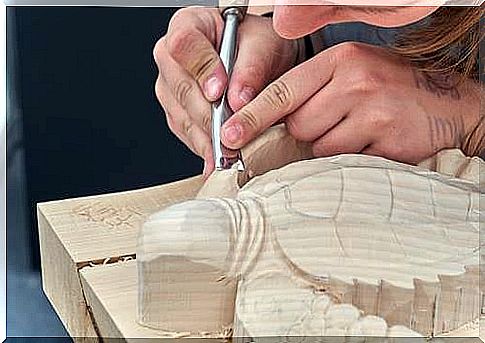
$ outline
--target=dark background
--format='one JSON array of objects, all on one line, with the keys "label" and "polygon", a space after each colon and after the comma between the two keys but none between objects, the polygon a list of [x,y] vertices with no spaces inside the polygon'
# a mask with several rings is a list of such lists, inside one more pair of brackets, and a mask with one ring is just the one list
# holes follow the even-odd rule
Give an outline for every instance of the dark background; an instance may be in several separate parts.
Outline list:
[{"label": "dark background", "polygon": [[152,60],[152,49],[155,43],[165,32],[169,19],[175,10],[170,8],[32,7],[8,7],[7,12],[7,75],[8,79],[7,124],[7,266],[7,336],[64,336],[66,333],[41,291],[39,272],[40,266],[35,212],[36,202],[131,189],[169,182],[200,173],[202,162],[188,150],[168,131],[163,112],[154,95],[154,84],[157,74],[156,66]]}]

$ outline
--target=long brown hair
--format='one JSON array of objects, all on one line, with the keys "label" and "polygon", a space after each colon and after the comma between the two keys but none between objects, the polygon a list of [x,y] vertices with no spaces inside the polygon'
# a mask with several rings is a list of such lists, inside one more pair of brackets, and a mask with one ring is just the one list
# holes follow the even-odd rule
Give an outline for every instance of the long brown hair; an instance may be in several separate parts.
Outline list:
[{"label": "long brown hair", "polygon": [[422,72],[458,73],[464,76],[476,79],[480,78],[480,64],[479,57],[480,43],[484,37],[484,31],[481,24],[481,18],[485,11],[485,7],[441,7],[428,17],[426,24],[406,30],[397,39],[394,49],[397,53],[410,59]]}]

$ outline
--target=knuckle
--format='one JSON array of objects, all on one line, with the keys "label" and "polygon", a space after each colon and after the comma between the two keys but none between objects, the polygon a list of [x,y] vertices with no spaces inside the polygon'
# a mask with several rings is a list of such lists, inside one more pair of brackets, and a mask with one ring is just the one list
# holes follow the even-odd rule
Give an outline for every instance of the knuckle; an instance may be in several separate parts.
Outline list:
[{"label": "knuckle", "polygon": [[164,93],[167,92],[167,91],[164,86],[164,82],[162,82],[162,77],[160,74],[155,83],[154,87],[154,91],[157,99],[164,110],[165,112],[165,107],[167,104],[167,100],[164,96]]},{"label": "knuckle", "polygon": [[380,129],[388,127],[394,124],[395,118],[393,113],[389,111],[378,111],[367,115],[368,119],[372,125],[373,126]]},{"label": "knuckle", "polygon": [[176,30],[171,30],[166,39],[166,44],[168,52],[175,58],[176,58],[183,54],[187,53],[191,47],[193,41],[189,38],[192,36],[191,30],[188,28],[179,28]]},{"label": "knuckle", "polygon": [[205,79],[215,68],[218,62],[214,54],[208,52],[203,54],[202,58],[199,59],[189,67],[189,70],[195,79],[199,81]]},{"label": "knuckle", "polygon": [[280,110],[284,111],[290,109],[294,102],[294,96],[292,91],[285,81],[281,80],[277,80],[269,86],[263,94],[263,99],[270,105],[273,110]]},{"label": "knuckle", "polygon": [[188,98],[190,93],[192,92],[193,88],[192,84],[189,81],[185,80],[179,80],[175,86],[174,91],[175,98],[176,98],[180,105],[184,108],[186,108]]},{"label": "knuckle", "polygon": [[162,89],[162,85],[160,77],[160,74],[156,81],[154,87],[154,91],[157,98],[161,105],[162,104],[163,106]]},{"label": "knuckle", "polygon": [[216,67],[219,61],[218,57],[213,48],[210,44],[201,44],[200,40],[197,36],[196,32],[190,29],[186,29],[182,28],[172,33],[166,44],[168,52],[175,60],[181,61],[188,72],[197,80],[202,80],[212,72]]},{"label": "knuckle", "polygon": [[260,121],[253,111],[243,108],[240,112],[241,119],[245,122],[246,125],[254,131],[258,132],[260,128]]},{"label": "knuckle", "polygon": [[212,118],[211,118],[210,114],[203,114],[202,117],[202,129],[207,132],[211,132],[211,122]]},{"label": "knuckle", "polygon": [[157,64],[157,66],[162,59],[166,51],[166,42],[165,37],[162,37],[162,38],[158,40],[154,46],[153,51],[153,58]]},{"label": "knuckle", "polygon": [[194,123],[190,120],[184,120],[181,124],[181,129],[185,137],[191,137],[192,132]]},{"label": "knuckle", "polygon": [[172,16],[169,23],[169,31],[173,29],[175,25],[176,25],[180,23],[185,23],[188,19],[187,15],[192,15],[193,11],[194,13],[194,8],[190,7],[185,7],[176,11]]},{"label": "knuckle", "polygon": [[167,124],[169,128],[172,132],[177,132],[178,130],[178,126],[177,128],[176,122],[171,114],[167,111],[165,111],[166,118]]},{"label": "knuckle", "polygon": [[360,68],[355,70],[352,76],[352,89],[359,93],[368,93],[373,92],[377,90],[381,87],[383,83],[383,79],[380,73],[376,71],[366,68]]},{"label": "knuckle", "polygon": [[353,42],[346,42],[339,44],[336,49],[336,53],[341,60],[355,59],[362,58],[364,54],[365,50],[363,45],[361,43]]}]

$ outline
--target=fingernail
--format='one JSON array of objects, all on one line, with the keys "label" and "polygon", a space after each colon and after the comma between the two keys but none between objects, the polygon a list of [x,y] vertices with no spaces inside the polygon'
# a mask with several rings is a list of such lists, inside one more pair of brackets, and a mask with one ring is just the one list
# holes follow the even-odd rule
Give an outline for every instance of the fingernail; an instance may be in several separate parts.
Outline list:
[{"label": "fingernail", "polygon": [[204,88],[207,97],[212,100],[216,100],[219,97],[221,88],[222,88],[222,84],[219,79],[215,76],[210,76],[205,83]]},{"label": "fingernail", "polygon": [[240,139],[241,135],[241,128],[239,124],[233,124],[224,128],[223,127],[223,132],[224,136],[228,142],[233,143],[235,143]]},{"label": "fingernail", "polygon": [[245,104],[249,103],[253,99],[255,95],[255,91],[254,88],[247,86],[245,86],[241,91],[239,94],[239,97],[243,102]]}]

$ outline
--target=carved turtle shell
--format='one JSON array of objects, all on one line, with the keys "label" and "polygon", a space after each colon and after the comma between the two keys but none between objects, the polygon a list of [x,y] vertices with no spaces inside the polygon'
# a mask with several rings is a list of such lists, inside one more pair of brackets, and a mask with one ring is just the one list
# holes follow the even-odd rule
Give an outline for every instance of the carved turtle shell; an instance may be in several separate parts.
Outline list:
[{"label": "carved turtle shell", "polygon": [[255,198],[264,209],[265,227],[270,234],[274,247],[295,271],[316,284],[321,284],[347,302],[353,303],[367,314],[382,316],[390,325],[401,324],[426,334],[436,334],[451,330],[478,317],[482,299],[478,287],[478,268],[470,267],[479,265],[479,197],[483,191],[477,182],[464,180],[376,157],[356,155],[342,155],[335,157],[298,162],[253,179],[240,190],[236,198],[243,203]]}]

